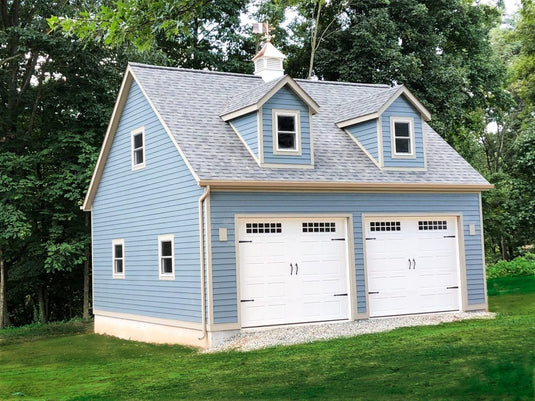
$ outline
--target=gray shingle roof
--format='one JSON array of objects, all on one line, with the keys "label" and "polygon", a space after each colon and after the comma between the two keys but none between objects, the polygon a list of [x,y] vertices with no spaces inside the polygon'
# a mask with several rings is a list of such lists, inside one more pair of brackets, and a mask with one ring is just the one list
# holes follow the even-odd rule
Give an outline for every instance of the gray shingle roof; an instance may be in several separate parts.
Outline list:
[{"label": "gray shingle roof", "polygon": [[340,106],[336,115],[333,119],[335,123],[341,122],[378,112],[383,105],[400,89],[400,86],[396,86],[384,90],[379,93],[368,96],[364,96],[357,101],[352,101]]},{"label": "gray shingle roof", "polygon": [[261,80],[257,83],[256,87],[249,89],[242,93],[239,93],[233,96],[226,102],[225,107],[221,111],[220,115],[225,115],[244,108],[257,103],[261,98],[279,82],[285,77],[283,75],[280,79],[276,79],[269,82],[265,82]]},{"label": "gray shingle roof", "polygon": [[321,107],[319,113],[313,117],[314,133],[314,169],[266,168],[258,165],[228,123],[219,118],[231,98],[266,87],[261,78],[257,76],[130,64],[131,70],[173,135],[200,180],[251,181],[279,182],[362,183],[383,183],[487,185],[487,181],[460,156],[431,128],[426,123],[424,131],[427,143],[427,171],[380,171],[348,135],[334,124],[344,105],[360,103],[363,99],[387,96],[392,90],[389,86],[304,80],[295,80]]}]

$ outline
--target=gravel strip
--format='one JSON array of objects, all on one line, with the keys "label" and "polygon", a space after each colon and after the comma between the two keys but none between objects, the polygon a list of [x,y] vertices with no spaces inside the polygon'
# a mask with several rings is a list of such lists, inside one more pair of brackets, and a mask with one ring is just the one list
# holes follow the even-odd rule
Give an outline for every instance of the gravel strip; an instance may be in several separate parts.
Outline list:
[{"label": "gravel strip", "polygon": [[231,350],[246,351],[270,347],[278,345],[288,345],[305,343],[342,337],[350,337],[364,334],[389,331],[401,327],[433,325],[469,319],[491,319],[495,317],[495,313],[483,312],[452,312],[448,313],[439,313],[381,318],[376,318],[364,320],[298,325],[270,328],[243,329],[239,334],[228,339],[219,345],[205,352],[215,352]]}]

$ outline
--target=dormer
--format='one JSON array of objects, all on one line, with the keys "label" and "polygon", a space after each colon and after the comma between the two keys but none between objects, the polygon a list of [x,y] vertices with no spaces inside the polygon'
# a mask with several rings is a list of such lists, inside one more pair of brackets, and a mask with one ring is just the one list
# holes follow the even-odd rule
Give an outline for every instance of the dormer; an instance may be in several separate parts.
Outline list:
[{"label": "dormer", "polygon": [[[297,82],[288,76],[283,76],[273,79],[267,80],[264,74],[256,87],[246,92],[233,97],[228,101],[221,115],[222,120],[229,123],[255,160],[261,167],[313,168],[314,162],[312,123],[312,116],[318,112],[319,106]],[[259,61],[274,58],[279,58],[282,66],[283,55],[268,42],[255,58],[255,63]],[[267,73],[265,68],[262,73]]]},{"label": "dormer", "polygon": [[363,98],[340,107],[336,125],[345,131],[380,169],[387,170],[426,170],[426,158],[425,139],[423,131],[424,122],[430,120],[430,112],[403,86],[397,86],[392,88],[386,88],[378,93]]}]

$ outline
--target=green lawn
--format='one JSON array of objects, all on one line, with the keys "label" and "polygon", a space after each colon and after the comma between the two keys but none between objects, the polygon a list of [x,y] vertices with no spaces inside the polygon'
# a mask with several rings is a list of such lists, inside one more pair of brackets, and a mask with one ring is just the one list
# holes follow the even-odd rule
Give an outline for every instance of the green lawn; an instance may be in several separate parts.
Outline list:
[{"label": "green lawn", "polygon": [[[535,400],[535,276],[516,281],[489,282],[489,291],[497,284],[490,301],[491,310],[500,312],[495,320],[474,320],[424,327],[399,329],[389,332],[296,346],[280,347],[244,353],[232,352],[205,355],[181,346],[159,346],[127,341],[85,333],[80,323],[56,325],[63,328],[45,330],[41,327],[0,331],[0,400],[146,400],[199,399],[228,400],[269,399],[402,400]],[[59,335],[50,334],[59,331]]]}]

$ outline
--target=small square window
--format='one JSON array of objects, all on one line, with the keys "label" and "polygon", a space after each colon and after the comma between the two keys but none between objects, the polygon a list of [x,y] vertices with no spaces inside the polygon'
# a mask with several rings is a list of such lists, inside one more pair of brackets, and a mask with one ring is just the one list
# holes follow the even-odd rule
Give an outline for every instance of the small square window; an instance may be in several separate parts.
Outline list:
[{"label": "small square window", "polygon": [[397,118],[392,118],[391,122],[392,138],[392,157],[414,157],[414,131],[412,118],[403,118],[399,117]]},{"label": "small square window", "polygon": [[163,235],[158,237],[159,255],[159,275],[160,279],[174,279],[175,273],[174,243],[174,239],[173,235]]},{"label": "small square window", "polygon": [[298,111],[291,111],[273,110],[273,150],[275,154],[300,154],[300,134],[299,121],[300,115]]}]

